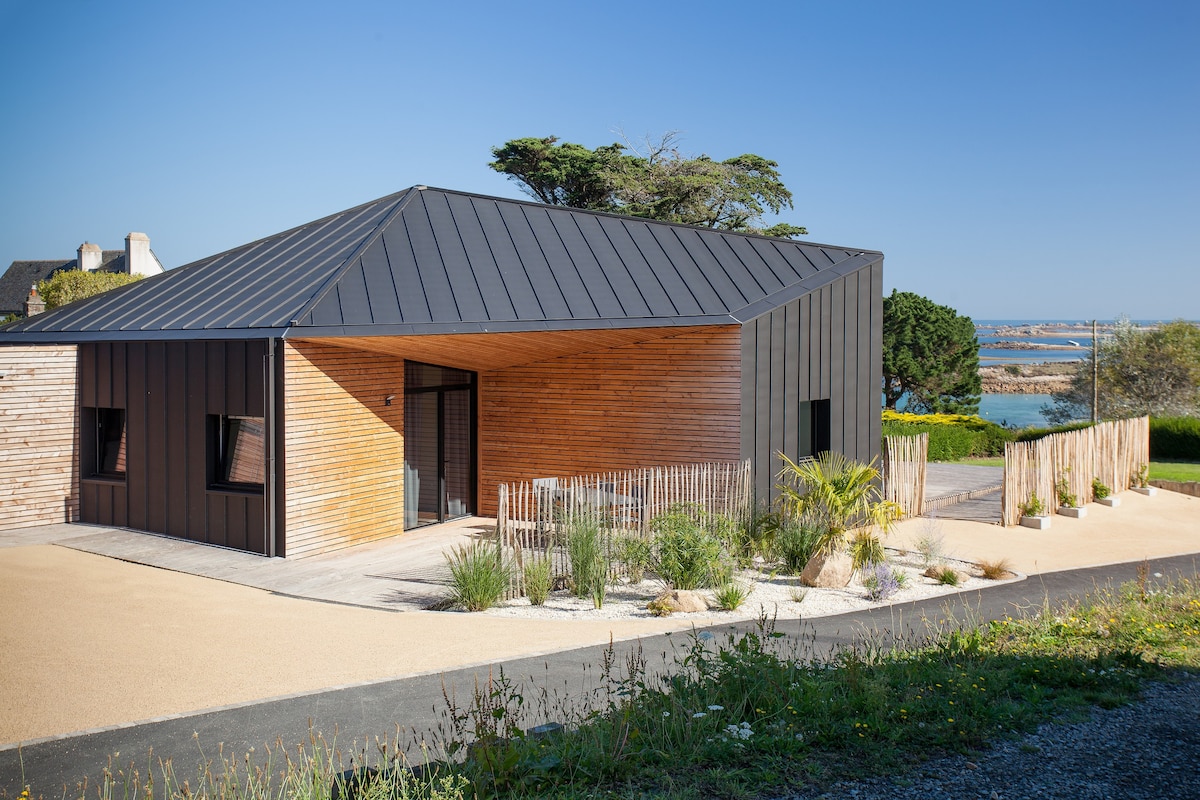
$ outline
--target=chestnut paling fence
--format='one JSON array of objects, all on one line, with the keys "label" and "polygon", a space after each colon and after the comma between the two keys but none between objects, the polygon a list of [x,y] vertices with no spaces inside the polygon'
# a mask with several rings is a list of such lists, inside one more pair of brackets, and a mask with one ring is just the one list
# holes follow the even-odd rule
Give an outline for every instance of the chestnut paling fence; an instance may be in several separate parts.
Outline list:
[{"label": "chestnut paling fence", "polygon": [[[497,522],[498,542],[503,557],[513,566],[509,597],[524,594],[522,570],[531,561],[550,559],[553,578],[559,582],[571,574],[566,538],[573,524],[586,521],[598,526],[604,548],[613,557],[620,537],[634,536],[649,540],[651,521],[675,507],[685,506],[714,525],[726,520],[741,524],[749,518],[754,497],[749,459],[741,462],[686,464],[559,478],[555,477],[499,486]],[[610,579],[624,578],[624,565],[610,557]]]},{"label": "chestnut paling fence", "polygon": [[1029,501],[1034,492],[1048,511],[1058,506],[1056,483],[1065,479],[1069,491],[1081,505],[1093,500],[1093,480],[1097,479],[1113,492],[1123,491],[1133,486],[1139,473],[1149,462],[1149,416],[1101,423],[1086,429],[1050,435],[1036,441],[1008,443],[1005,448],[1005,467],[1002,497],[1003,522],[1006,527],[1019,524],[1021,514],[1020,507]]},{"label": "chestnut paling fence", "polygon": [[898,504],[906,517],[919,516],[924,513],[924,499],[926,480],[926,468],[928,448],[928,432],[912,436],[884,436],[882,482],[884,499]]}]

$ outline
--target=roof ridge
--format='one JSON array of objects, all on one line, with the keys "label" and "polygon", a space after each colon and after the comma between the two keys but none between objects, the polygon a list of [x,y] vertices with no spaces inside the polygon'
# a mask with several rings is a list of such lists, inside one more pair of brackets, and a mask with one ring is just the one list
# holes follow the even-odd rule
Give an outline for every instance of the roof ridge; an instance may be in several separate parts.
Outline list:
[{"label": "roof ridge", "polygon": [[[368,247],[376,242],[386,228],[420,190],[419,185],[409,188],[379,221],[371,232],[367,235],[332,273],[311,297],[295,314],[288,322],[289,327],[297,325],[301,319],[310,314],[317,305],[325,298]],[[395,195],[389,195],[373,202],[378,203]],[[355,208],[362,208],[373,203],[369,203]]]},{"label": "roof ridge", "polygon": [[882,251],[779,237],[768,236],[760,233],[722,229],[623,214],[545,203],[531,199],[509,198],[473,192],[418,185],[411,188],[426,191],[431,191],[547,209],[554,209],[622,220],[634,220],[651,224],[697,231],[739,236],[773,242],[850,251],[857,253],[882,253]]}]

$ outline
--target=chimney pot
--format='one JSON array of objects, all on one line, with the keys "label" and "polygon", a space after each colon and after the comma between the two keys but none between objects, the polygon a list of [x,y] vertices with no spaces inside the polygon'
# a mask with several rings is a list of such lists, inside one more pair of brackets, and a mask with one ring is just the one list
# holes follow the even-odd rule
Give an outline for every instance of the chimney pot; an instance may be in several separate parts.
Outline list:
[{"label": "chimney pot", "polygon": [[36,285],[32,285],[30,293],[24,304],[25,313],[27,317],[33,316],[41,313],[45,311],[45,303],[38,291]]}]

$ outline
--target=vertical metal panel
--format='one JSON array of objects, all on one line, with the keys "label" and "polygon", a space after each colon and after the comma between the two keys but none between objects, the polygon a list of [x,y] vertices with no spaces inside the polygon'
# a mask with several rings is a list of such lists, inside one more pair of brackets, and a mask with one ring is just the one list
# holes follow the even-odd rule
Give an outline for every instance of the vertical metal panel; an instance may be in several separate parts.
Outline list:
[{"label": "vertical metal panel", "polygon": [[268,422],[272,427],[275,442],[274,461],[274,485],[266,487],[269,493],[273,488],[273,495],[268,495],[269,500],[275,503],[273,524],[274,542],[267,542],[270,554],[284,558],[287,554],[286,541],[288,520],[286,514],[287,501],[285,488],[287,484],[286,439],[286,415],[285,344],[281,339],[272,340],[274,351],[274,408]]},{"label": "vertical metal panel", "polygon": [[396,284],[382,239],[379,239],[360,256],[360,264],[369,301],[369,308],[372,321],[380,324],[403,323],[403,316],[400,311],[399,298],[400,291]]},{"label": "vertical metal panel", "polygon": [[206,390],[205,408],[207,414],[221,413],[226,409],[225,394],[226,383],[224,377],[226,373],[224,342],[209,343],[205,348],[206,374]]},{"label": "vertical metal panel", "polygon": [[851,274],[836,282],[842,286],[843,298],[841,313],[844,336],[841,352],[842,419],[843,423],[843,453],[852,458],[857,459],[859,454],[857,442],[859,425],[857,387],[858,355],[857,344],[859,337],[858,330],[857,274]]},{"label": "vertical metal panel", "polygon": [[822,398],[822,381],[821,372],[822,368],[821,353],[824,334],[821,309],[820,294],[807,294],[809,327],[809,340],[805,350],[808,359],[809,379],[807,399],[817,400]]},{"label": "vertical metal panel", "polygon": [[[626,311],[618,297],[612,281],[600,263],[572,217],[564,215],[549,215],[549,220],[562,247],[561,254],[572,263],[588,293],[598,315],[603,318],[618,318],[625,315]],[[628,273],[623,270],[612,270],[617,278],[628,277]]]},{"label": "vertical metal panel", "polygon": [[463,248],[464,256],[468,264],[482,301],[486,320],[514,320],[518,318],[515,307],[490,246],[490,242],[483,229],[475,203],[469,198],[456,194],[445,194],[446,199]]},{"label": "vertical metal panel", "polygon": [[112,497],[113,519],[113,525],[124,527],[128,526],[127,494],[127,487],[116,484],[111,486]]},{"label": "vertical metal panel", "polygon": [[127,408],[127,389],[128,373],[126,364],[127,350],[123,345],[114,344],[111,351],[112,361],[111,367],[113,378],[111,384],[111,395],[110,400],[113,408]]},{"label": "vertical metal panel", "polygon": [[266,416],[265,410],[266,394],[265,374],[264,370],[268,344],[267,340],[251,340],[245,342],[245,377],[245,415],[262,417]]},{"label": "vertical metal panel", "polygon": [[233,415],[247,415],[248,411],[246,402],[247,390],[246,371],[247,367],[245,341],[224,342],[224,357],[225,365],[224,372],[214,377],[219,381],[223,379],[225,385],[224,402],[218,413]]},{"label": "vertical metal panel", "polygon": [[757,325],[750,323],[741,326],[740,337],[740,369],[741,373],[740,426],[741,433],[740,454],[742,459],[753,459],[754,454],[756,407],[756,379],[757,367],[756,358],[757,348],[756,339]]},{"label": "vertical metal panel", "polygon": [[[518,319],[537,319],[542,312],[540,302],[534,290],[529,276],[521,260],[510,232],[496,202],[479,199],[471,203],[477,215],[487,248],[496,264],[496,268]],[[389,255],[394,263],[393,272],[397,273],[396,259],[389,245]],[[409,320],[408,310],[404,308],[405,320]],[[411,252],[404,257],[411,259]]]},{"label": "vertical metal panel", "polygon": [[377,322],[373,315],[361,259],[357,261],[347,269],[339,281],[335,292],[338,304],[338,321],[332,324],[341,324],[342,320],[349,319],[360,320],[368,324]]},{"label": "vertical metal panel", "polygon": [[187,396],[187,345],[183,342],[169,342],[166,348],[166,386],[165,403],[166,421],[165,474],[166,482],[165,513],[165,531],[168,535],[187,539],[187,473],[190,463],[187,438],[189,423]]},{"label": "vertical metal panel", "polygon": [[[872,384],[871,375],[872,350],[871,343],[872,328],[871,305],[871,295],[872,289],[869,269],[857,271],[858,290],[857,327],[858,333],[856,347],[858,353],[856,382],[857,390],[857,438],[856,447],[860,460],[869,455],[873,458],[873,448],[871,442],[871,417],[873,405],[878,416],[877,404],[872,404],[871,399],[872,395],[862,388]],[[870,462],[870,456],[865,459]]]},{"label": "vertical metal panel", "polygon": [[771,319],[767,316],[758,318],[754,323],[757,327],[755,360],[756,369],[755,446],[754,460],[756,479],[756,496],[767,497],[771,486],[770,475],[771,454],[770,449],[771,401]]},{"label": "vertical metal panel", "polygon": [[[595,299],[591,295],[591,286],[586,284],[552,224],[547,211],[541,208],[527,208],[525,216],[542,253],[553,271],[558,286],[570,308],[574,319],[594,319],[600,316]],[[600,286],[602,292],[607,290],[608,286]]]},{"label": "vertical metal panel", "polygon": [[641,281],[635,280],[628,267],[620,258],[597,218],[591,215],[572,215],[571,220],[578,228],[585,244],[597,262],[604,265],[604,274],[627,316],[652,316],[651,308],[661,308],[669,305],[669,300],[661,285],[652,276]]},{"label": "vertical metal panel", "polygon": [[782,344],[778,345],[783,352],[784,366],[783,430],[784,452],[794,459],[800,454],[799,437],[800,428],[798,414],[800,410],[799,401],[799,376],[800,372],[799,343],[800,301],[794,301],[774,312],[785,317]]},{"label": "vertical metal panel", "polygon": [[797,401],[802,402],[810,399],[809,388],[809,380],[810,376],[808,355],[810,344],[809,328],[810,324],[810,295],[805,295],[794,302],[797,317],[794,331],[789,330],[789,349],[796,353],[797,383],[796,387]]},{"label": "vertical metal panel", "polygon": [[207,484],[206,422],[206,391],[208,384],[208,376],[206,370],[206,350],[216,346],[212,343],[186,342],[186,403],[185,458],[186,538],[201,541],[205,539],[207,512],[205,495]]},{"label": "vertical metal panel", "polygon": [[[571,310],[562,293],[558,288],[554,276],[533,235],[522,207],[505,204],[498,206],[499,213],[515,251],[515,256],[525,274],[525,278],[536,298],[540,313],[551,319],[565,319],[571,317]],[[431,305],[431,309],[436,317],[438,311]]]},{"label": "vertical metal panel", "polygon": [[246,522],[248,497],[243,495],[230,494],[225,496],[225,546],[245,551],[247,543],[247,527]]},{"label": "vertical metal panel", "polygon": [[780,307],[770,313],[770,363],[771,407],[768,434],[768,475],[777,469],[778,462],[776,454],[781,451],[787,452],[788,448],[784,438],[785,430],[785,406],[786,388],[785,343],[786,339],[785,330],[786,319],[785,308]]},{"label": "vertical metal panel", "polygon": [[872,265],[870,269],[871,326],[870,343],[870,377],[875,390],[870,396],[870,431],[869,442],[873,455],[878,455],[882,444],[881,396],[878,390],[883,372],[882,359],[882,328],[883,324],[882,301],[883,294],[882,265],[881,261]]},{"label": "vertical metal panel", "polygon": [[162,342],[148,342],[146,346],[146,393],[145,397],[146,449],[144,454],[146,469],[146,530],[167,533],[166,520],[167,483],[166,476],[168,470],[167,405],[166,381],[167,373],[166,345]]},{"label": "vertical metal panel", "polygon": [[95,374],[95,394],[97,407],[112,408],[112,352],[114,345],[104,342],[96,344],[97,368]]},{"label": "vertical metal panel", "polygon": [[227,536],[228,522],[226,509],[228,496],[222,493],[206,492],[207,517],[209,522],[203,541],[212,544],[224,546],[228,540]]},{"label": "vertical metal panel", "polygon": [[96,484],[89,482],[81,481],[80,488],[80,520],[85,523],[102,524],[99,517],[98,488]]},{"label": "vertical metal panel", "polygon": [[461,319],[474,320],[488,319],[485,304],[459,233],[457,221],[450,208],[445,194],[422,192],[421,197],[435,236],[439,254],[446,276],[457,314]]},{"label": "vertical metal panel", "polygon": [[126,358],[128,374],[128,407],[126,417],[127,459],[126,475],[128,523],[131,527],[148,531],[147,503],[146,385],[147,371],[146,344],[139,342],[132,342],[123,346],[127,348]]}]

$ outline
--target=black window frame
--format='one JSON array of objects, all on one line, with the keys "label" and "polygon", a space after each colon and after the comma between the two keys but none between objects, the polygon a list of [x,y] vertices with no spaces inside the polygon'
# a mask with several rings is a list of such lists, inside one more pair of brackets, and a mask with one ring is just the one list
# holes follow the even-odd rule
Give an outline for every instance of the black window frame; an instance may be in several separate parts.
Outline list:
[{"label": "black window frame", "polygon": [[128,456],[127,414],[125,409],[105,407],[81,407],[81,427],[84,443],[81,454],[81,473],[84,478],[118,482],[126,482],[128,463],[123,470],[115,468]]},{"label": "black window frame", "polygon": [[[209,489],[255,493],[262,493],[265,489],[266,459],[266,417],[249,415],[215,414],[208,416]],[[260,430],[258,452],[261,458],[255,465],[264,481],[254,482],[231,480],[229,476],[236,466],[230,460],[238,451],[238,440],[244,432],[242,423],[246,421],[256,422]]]}]

